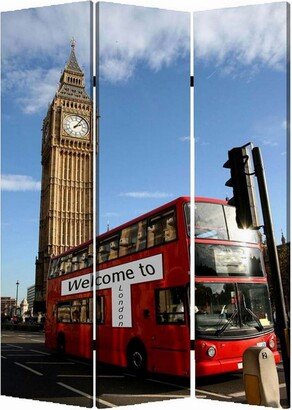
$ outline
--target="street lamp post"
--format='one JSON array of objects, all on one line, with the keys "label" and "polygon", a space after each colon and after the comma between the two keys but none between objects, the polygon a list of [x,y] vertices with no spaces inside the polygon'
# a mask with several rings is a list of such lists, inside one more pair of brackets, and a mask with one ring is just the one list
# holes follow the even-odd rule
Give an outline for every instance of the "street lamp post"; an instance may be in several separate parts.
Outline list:
[{"label": "street lamp post", "polygon": [[19,282],[17,279],[16,286],[16,309],[15,313],[17,316],[17,312],[18,300],[18,292]]}]

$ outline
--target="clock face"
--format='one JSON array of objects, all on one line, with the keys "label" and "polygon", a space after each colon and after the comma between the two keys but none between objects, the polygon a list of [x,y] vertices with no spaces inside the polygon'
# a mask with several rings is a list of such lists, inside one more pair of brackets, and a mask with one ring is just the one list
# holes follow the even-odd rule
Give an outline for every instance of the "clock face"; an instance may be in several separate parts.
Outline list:
[{"label": "clock face", "polygon": [[64,122],[64,130],[70,135],[77,138],[83,137],[88,133],[89,129],[88,123],[87,122],[83,117],[76,115],[69,115],[65,117]]}]

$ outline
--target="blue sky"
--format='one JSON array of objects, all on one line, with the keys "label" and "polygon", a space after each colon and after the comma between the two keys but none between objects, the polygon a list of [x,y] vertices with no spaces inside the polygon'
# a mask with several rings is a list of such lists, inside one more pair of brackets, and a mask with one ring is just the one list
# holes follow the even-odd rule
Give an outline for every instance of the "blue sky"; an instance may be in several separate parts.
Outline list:
[{"label": "blue sky", "polygon": [[85,71],[88,86],[89,88],[90,56],[90,10],[89,3],[77,3],[64,5],[2,13],[1,30],[2,45],[1,58],[2,73],[1,82],[2,103],[1,110],[1,160],[2,188],[1,239],[1,295],[15,297],[16,291],[15,281],[19,280],[19,299],[26,297],[27,287],[33,284],[35,279],[35,260],[38,250],[38,242],[41,166],[40,162],[42,121],[46,114],[48,106],[56,92],[60,75],[70,54],[70,41],[73,36],[77,39],[76,51],[79,63]]},{"label": "blue sky", "polygon": [[[189,14],[107,4],[102,4],[100,9],[102,24],[100,28],[100,116],[100,232],[104,231],[108,223],[113,227],[174,198],[189,193]],[[57,88],[59,78],[70,52],[70,40],[73,36],[77,40],[76,52],[78,61],[85,70],[88,87],[89,69],[89,43],[90,29],[88,4],[84,3],[21,11],[2,15],[2,65],[2,245],[2,295],[15,296],[16,280],[20,281],[20,299],[25,296],[27,287],[34,283],[35,268],[34,264],[38,248],[38,225],[41,170],[40,159],[42,120]],[[122,11],[124,19],[119,19]]]},{"label": "blue sky", "polygon": [[226,198],[233,196],[232,189],[224,186],[230,176],[229,170],[222,167],[228,157],[227,153],[229,149],[250,142],[260,147],[264,162],[273,218],[276,241],[280,243],[282,229],[287,240],[287,165],[286,110],[286,3],[274,3],[269,5],[250,6],[231,9],[195,13],[194,21],[195,41],[195,83],[195,132],[196,148],[195,167],[196,191],[197,195]]},{"label": "blue sky", "polygon": [[[101,15],[100,40],[100,98],[100,232],[104,231],[108,223],[113,227],[174,198],[189,193],[189,14],[109,4],[102,4],[100,10]],[[281,229],[286,230],[286,202],[285,85],[285,3],[280,4],[196,13],[195,19],[196,52],[195,67],[195,80],[196,194],[222,198],[232,193],[224,184],[229,177],[228,170],[222,168],[230,148],[252,141],[262,149],[270,191],[276,235],[279,243]],[[2,153],[2,202],[2,295],[15,296],[16,280],[20,281],[20,298],[26,296],[26,288],[34,282],[35,268],[34,264],[38,248],[39,191],[41,178],[40,149],[42,120],[57,88],[59,78],[70,52],[70,40],[73,36],[77,40],[76,53],[79,64],[84,68],[88,87],[90,67],[90,37],[89,7],[86,2],[2,14]]]},{"label": "blue sky", "polygon": [[[138,8],[137,7],[102,4],[100,9],[101,55],[101,79],[99,91],[100,125],[100,232],[106,231],[107,223],[112,227],[150,210],[179,196],[189,194],[189,89],[188,85],[189,73],[189,15],[185,13]],[[109,21],[117,20],[123,12],[123,23],[119,23],[119,28],[108,38],[107,34]],[[108,60],[115,60],[115,70],[113,74],[103,67],[112,67]],[[161,47],[157,46],[157,38],[161,38]],[[149,30],[150,20],[152,32]],[[107,50],[104,54],[103,47]]]}]

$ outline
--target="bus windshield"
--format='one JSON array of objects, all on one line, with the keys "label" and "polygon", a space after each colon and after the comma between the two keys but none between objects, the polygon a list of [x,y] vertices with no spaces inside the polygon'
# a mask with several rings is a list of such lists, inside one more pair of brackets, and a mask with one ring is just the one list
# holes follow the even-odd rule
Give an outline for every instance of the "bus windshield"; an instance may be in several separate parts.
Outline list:
[{"label": "bus windshield", "polygon": [[261,251],[257,248],[234,246],[217,245],[201,244],[197,243],[195,249],[195,254],[196,276],[216,276],[227,277],[242,276],[263,277],[264,275]]},{"label": "bus windshield", "polygon": [[239,336],[245,333],[260,332],[272,327],[273,323],[270,303],[268,289],[266,284],[258,283],[225,283],[196,283],[195,299],[196,303],[195,314],[196,331],[200,334],[216,336]]},{"label": "bus windshield", "polygon": [[250,230],[239,229],[236,224],[235,211],[234,207],[218,204],[201,202],[203,203],[196,203],[195,210],[195,237],[198,239],[214,239],[236,241],[255,243],[259,241],[258,233],[254,231]]}]

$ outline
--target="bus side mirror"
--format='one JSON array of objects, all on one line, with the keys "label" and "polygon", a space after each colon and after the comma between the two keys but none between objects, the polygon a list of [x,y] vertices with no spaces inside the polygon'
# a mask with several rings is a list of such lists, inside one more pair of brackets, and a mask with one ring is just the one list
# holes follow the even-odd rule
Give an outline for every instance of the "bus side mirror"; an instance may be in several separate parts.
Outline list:
[{"label": "bus side mirror", "polygon": [[150,313],[149,309],[144,309],[143,315],[144,313],[144,318],[149,318],[150,317]]}]

